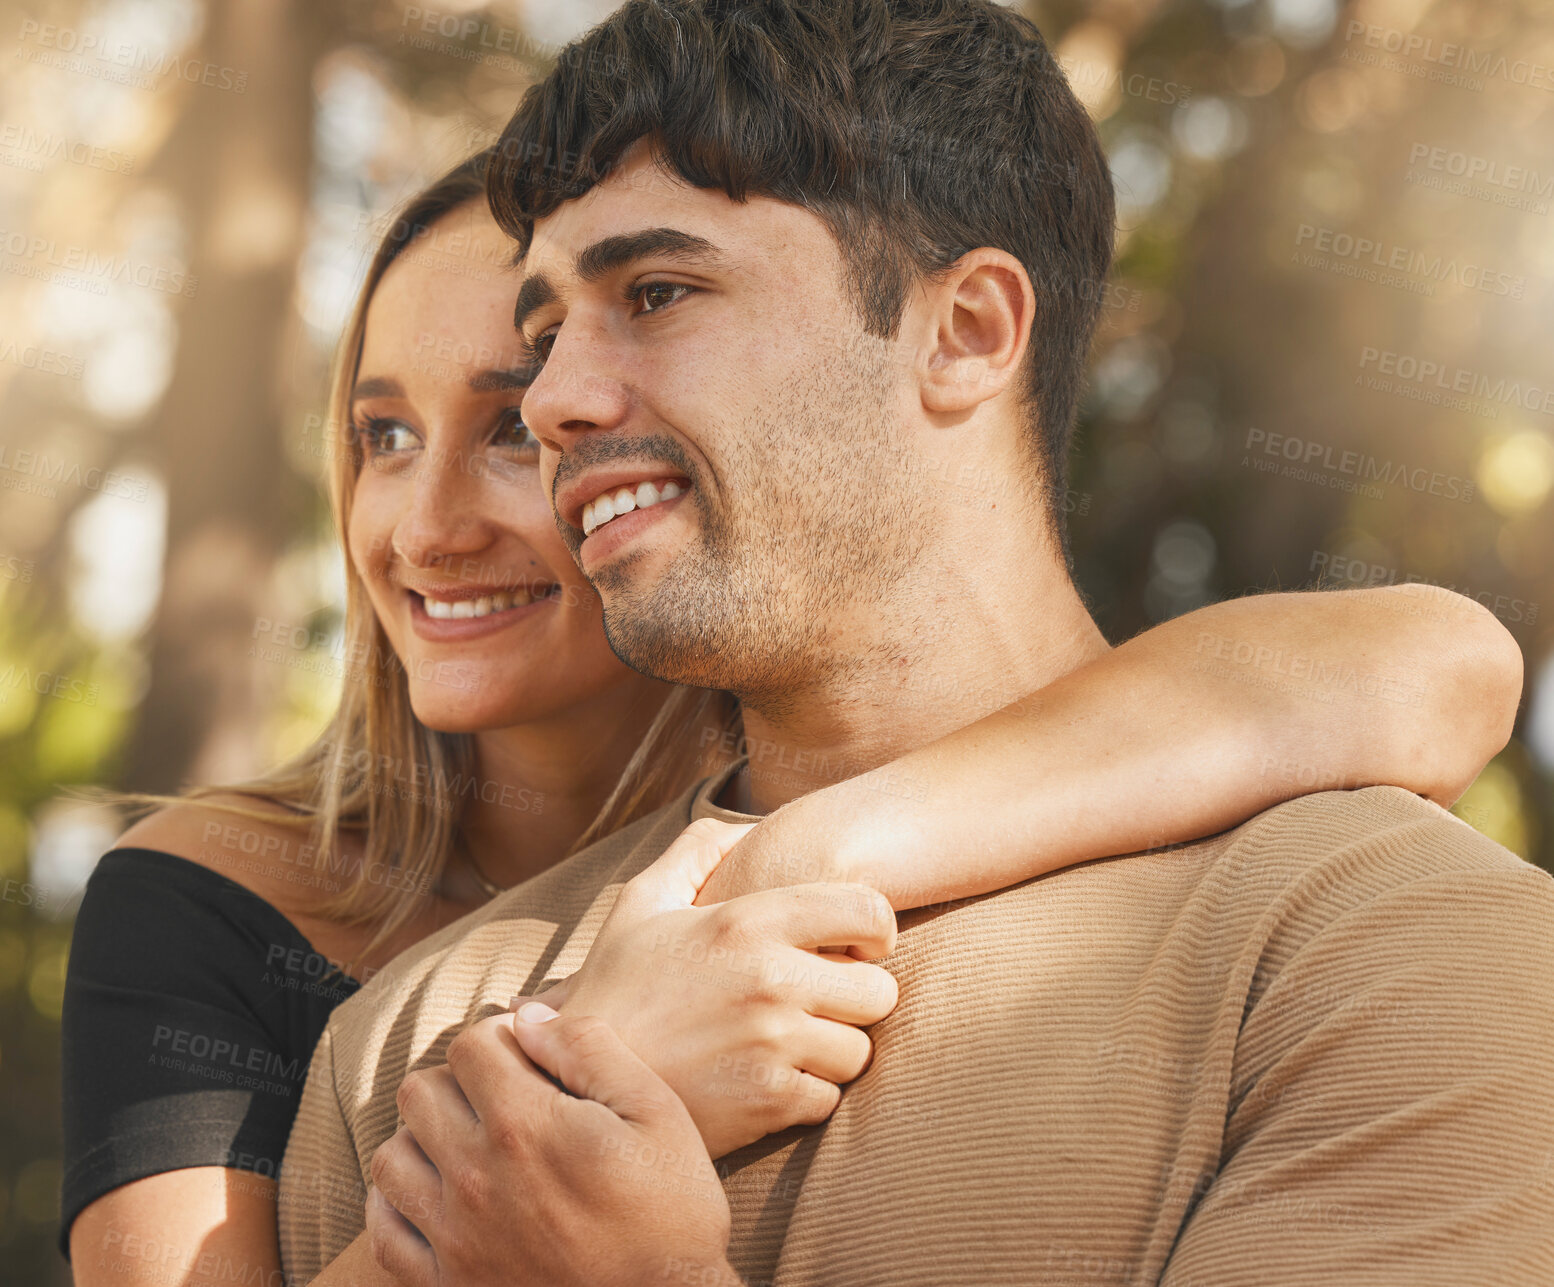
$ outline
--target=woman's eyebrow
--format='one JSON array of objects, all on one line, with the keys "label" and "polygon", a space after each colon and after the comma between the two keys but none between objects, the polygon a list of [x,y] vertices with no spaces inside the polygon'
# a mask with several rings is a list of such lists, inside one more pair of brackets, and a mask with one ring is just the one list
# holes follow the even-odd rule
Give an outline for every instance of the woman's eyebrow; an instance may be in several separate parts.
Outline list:
[{"label": "woman's eyebrow", "polygon": [[353,386],[350,397],[350,402],[373,397],[404,397],[404,386],[394,377],[368,377],[359,381]]}]

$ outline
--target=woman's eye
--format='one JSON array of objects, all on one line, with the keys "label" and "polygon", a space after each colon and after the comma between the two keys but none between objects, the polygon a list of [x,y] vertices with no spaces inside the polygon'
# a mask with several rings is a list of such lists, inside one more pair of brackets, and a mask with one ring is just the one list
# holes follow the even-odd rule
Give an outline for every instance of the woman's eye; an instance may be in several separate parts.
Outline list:
[{"label": "woman's eye", "polygon": [[402,422],[386,419],[370,419],[354,427],[357,439],[367,456],[380,456],[408,450],[417,445],[419,441],[413,430]]},{"label": "woman's eye", "polygon": [[532,453],[538,455],[539,445],[532,432],[523,420],[520,408],[510,408],[502,413],[493,441],[494,446],[516,451],[526,454]]}]

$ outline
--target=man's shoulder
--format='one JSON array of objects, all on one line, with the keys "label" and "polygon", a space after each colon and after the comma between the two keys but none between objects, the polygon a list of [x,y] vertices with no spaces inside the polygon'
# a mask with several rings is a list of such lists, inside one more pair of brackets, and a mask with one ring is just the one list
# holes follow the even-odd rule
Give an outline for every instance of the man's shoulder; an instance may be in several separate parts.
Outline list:
[{"label": "man's shoulder", "polygon": [[1363,871],[1386,873],[1390,880],[1409,880],[1456,873],[1542,874],[1538,869],[1439,806],[1397,786],[1377,786],[1360,789],[1314,793],[1271,807],[1227,833],[1220,861],[1259,867],[1269,879],[1304,880],[1319,868],[1355,878]]},{"label": "man's shoulder", "polygon": [[[1506,918],[1549,935],[1554,957],[1554,879],[1435,805],[1394,786],[1311,794],[1270,808],[1224,833],[1186,844],[1102,860],[1051,873],[956,909],[954,918],[995,923],[1009,942],[1019,945],[1006,967],[1017,972],[1029,964],[1025,957],[1050,951],[1055,933],[1084,925],[1079,942],[1101,939],[1135,948],[1144,942],[1209,963],[1214,977],[1228,977],[1233,960],[1263,961],[1263,970],[1276,969],[1333,930],[1374,916],[1403,933],[1424,925],[1484,941],[1501,932]],[[948,923],[929,942],[953,931]]]},{"label": "man's shoulder", "polygon": [[[1268,979],[1302,954],[1318,959],[1333,945],[1343,959],[1366,957],[1382,940],[1408,943],[1407,951],[1423,959],[1430,955],[1430,941],[1443,935],[1489,948],[1509,936],[1533,945],[1554,933],[1554,878],[1434,804],[1395,786],[1318,793],[1277,805],[1236,828],[1205,869],[1199,894],[1252,929],[1248,941],[1260,944],[1260,974]],[[1546,946],[1526,949],[1554,961],[1553,937]]]}]

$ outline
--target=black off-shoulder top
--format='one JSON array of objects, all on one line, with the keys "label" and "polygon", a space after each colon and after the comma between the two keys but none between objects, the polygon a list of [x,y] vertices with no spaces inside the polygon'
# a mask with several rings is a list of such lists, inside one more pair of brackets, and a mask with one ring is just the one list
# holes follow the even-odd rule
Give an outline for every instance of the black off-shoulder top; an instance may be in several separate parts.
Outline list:
[{"label": "black off-shoulder top", "polygon": [[310,1057],[332,1010],[360,986],[319,954],[288,919],[258,895],[206,867],[164,852],[126,847],[105,854],[87,884],[75,925],[63,1004],[62,1043],[64,1160],[60,1240],[67,1258],[71,1223],[86,1206],[114,1188],[145,1177],[185,1167],[222,1166],[274,1177],[278,1172]]}]

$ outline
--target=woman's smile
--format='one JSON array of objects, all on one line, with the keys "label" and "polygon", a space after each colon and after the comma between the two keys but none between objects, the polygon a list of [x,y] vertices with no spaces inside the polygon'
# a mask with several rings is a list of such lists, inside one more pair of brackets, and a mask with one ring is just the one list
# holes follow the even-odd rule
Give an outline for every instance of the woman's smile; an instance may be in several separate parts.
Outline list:
[{"label": "woman's smile", "polygon": [[453,643],[483,638],[557,608],[562,602],[562,587],[556,583],[533,582],[504,588],[486,587],[461,587],[422,592],[407,588],[405,594],[409,607],[412,628],[417,637],[426,642]]}]

